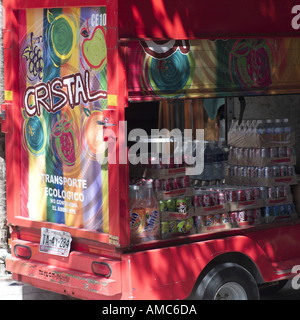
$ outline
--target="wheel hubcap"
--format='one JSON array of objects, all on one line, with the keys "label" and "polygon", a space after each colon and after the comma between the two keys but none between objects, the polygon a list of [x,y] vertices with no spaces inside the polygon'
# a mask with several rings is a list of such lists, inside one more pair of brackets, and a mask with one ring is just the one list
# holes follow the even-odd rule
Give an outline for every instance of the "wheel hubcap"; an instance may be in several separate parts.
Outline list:
[{"label": "wheel hubcap", "polygon": [[235,282],[228,282],[219,288],[215,295],[214,300],[247,300],[247,296],[246,292],[243,287],[239,284]]}]

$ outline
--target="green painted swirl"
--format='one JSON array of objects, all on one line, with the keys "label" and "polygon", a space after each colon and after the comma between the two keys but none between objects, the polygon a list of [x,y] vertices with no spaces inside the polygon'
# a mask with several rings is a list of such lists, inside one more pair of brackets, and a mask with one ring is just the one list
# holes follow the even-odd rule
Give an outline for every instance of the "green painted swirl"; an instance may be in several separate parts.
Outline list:
[{"label": "green painted swirl", "polygon": [[72,20],[65,16],[59,16],[54,20],[50,29],[51,47],[51,55],[55,57],[54,61],[57,63],[58,58],[62,64],[69,60],[70,57],[75,46],[76,41],[76,37],[75,28]]}]

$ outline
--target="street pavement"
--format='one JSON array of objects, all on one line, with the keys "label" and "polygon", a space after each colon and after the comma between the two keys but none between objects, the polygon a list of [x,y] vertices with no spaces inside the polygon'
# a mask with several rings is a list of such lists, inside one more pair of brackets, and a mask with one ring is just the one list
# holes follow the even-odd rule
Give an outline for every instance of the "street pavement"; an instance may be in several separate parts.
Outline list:
[{"label": "street pavement", "polygon": [[62,295],[50,292],[25,284],[13,280],[11,274],[6,271],[5,265],[5,261],[6,257],[10,256],[6,249],[0,249],[0,301],[3,300],[64,300],[68,299],[67,297]]},{"label": "street pavement", "polygon": [[[31,285],[23,284],[13,280],[10,275],[5,275],[0,277],[0,300],[69,300],[70,298],[62,295],[50,292],[30,286]],[[282,289],[276,293],[261,296],[261,300],[300,300],[300,290],[294,290],[291,285],[291,281],[288,281],[286,285]]]},{"label": "street pavement", "polygon": [[261,300],[300,300],[300,289],[296,290],[292,288],[291,281],[290,279],[285,286],[282,289],[275,293],[271,294],[263,295],[261,296]]},{"label": "street pavement", "polygon": [[31,286],[26,284],[23,284],[13,280],[10,275],[5,276],[0,276],[0,300],[67,300],[68,298],[62,295],[50,292],[37,288]]}]

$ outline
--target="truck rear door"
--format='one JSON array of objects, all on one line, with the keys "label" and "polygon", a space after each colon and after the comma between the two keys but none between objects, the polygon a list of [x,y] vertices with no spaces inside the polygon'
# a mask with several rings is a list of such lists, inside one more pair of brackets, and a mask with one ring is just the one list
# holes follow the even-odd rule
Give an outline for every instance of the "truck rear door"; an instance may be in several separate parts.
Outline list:
[{"label": "truck rear door", "polygon": [[[108,144],[112,142],[112,155],[117,153],[118,122],[117,75],[117,59],[115,2],[89,1],[89,6],[79,6],[77,1],[71,1],[67,7],[58,7],[56,1],[48,1],[46,5],[37,1],[26,2],[17,0],[4,2],[6,16],[5,37],[11,41],[5,52],[5,78],[7,126],[6,144],[7,152],[7,184],[9,189],[7,200],[8,222],[13,228],[12,239],[13,257],[8,263],[8,267],[13,273],[21,275],[27,282],[47,280],[69,283],[72,288],[76,287],[72,280],[83,278],[78,274],[71,280],[66,281],[66,269],[71,269],[89,274],[92,278],[99,273],[99,262],[103,266],[109,265],[109,283],[116,283],[116,277],[110,273],[120,273],[118,258],[114,251],[115,247],[127,243],[126,234],[121,240],[120,224],[128,222],[119,218],[119,166],[108,163]],[[113,294],[108,285],[107,295],[118,294],[120,289],[114,285]],[[21,267],[18,258],[30,260],[26,266]],[[118,260],[103,261],[112,256]],[[91,254],[104,254],[106,259]],[[49,277],[52,271],[60,276]]]}]

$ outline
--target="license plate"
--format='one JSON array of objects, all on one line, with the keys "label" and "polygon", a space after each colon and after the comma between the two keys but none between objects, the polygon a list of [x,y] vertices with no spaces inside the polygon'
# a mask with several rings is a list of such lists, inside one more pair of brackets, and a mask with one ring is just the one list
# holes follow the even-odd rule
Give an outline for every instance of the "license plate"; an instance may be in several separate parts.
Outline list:
[{"label": "license plate", "polygon": [[39,250],[41,252],[47,253],[49,254],[61,256],[68,257],[69,255],[71,244],[72,239],[70,233],[62,231],[46,228],[43,227],[41,230],[41,236]]}]

